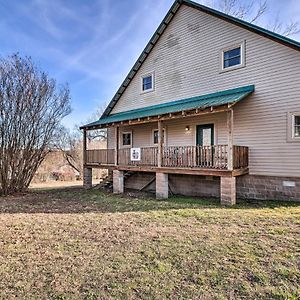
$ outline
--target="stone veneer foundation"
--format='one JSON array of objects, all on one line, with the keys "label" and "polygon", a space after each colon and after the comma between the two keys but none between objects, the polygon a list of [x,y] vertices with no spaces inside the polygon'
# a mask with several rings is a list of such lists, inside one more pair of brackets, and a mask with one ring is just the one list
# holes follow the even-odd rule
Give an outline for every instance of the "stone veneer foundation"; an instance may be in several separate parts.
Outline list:
[{"label": "stone veneer foundation", "polygon": [[292,177],[278,177],[268,176],[248,175],[244,175],[246,176],[237,177],[237,197],[246,199],[271,200],[281,200],[296,201],[300,201],[300,178]]}]

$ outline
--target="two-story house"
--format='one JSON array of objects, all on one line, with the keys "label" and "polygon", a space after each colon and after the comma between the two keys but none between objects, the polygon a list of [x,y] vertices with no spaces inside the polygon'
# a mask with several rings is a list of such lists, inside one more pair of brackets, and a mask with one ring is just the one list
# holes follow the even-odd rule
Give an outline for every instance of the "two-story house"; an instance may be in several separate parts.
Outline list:
[{"label": "two-story house", "polygon": [[[85,173],[84,184],[90,187],[92,168],[109,168],[113,170],[113,188],[115,193],[122,193],[125,187],[139,189],[155,189],[157,198],[167,198],[169,193],[186,195],[220,197],[223,204],[235,204],[236,198],[300,200],[300,43],[241,20],[188,0],[176,0],[99,120],[82,127],[84,134],[84,165]],[[108,127],[108,146],[106,150],[87,149],[86,131]]]}]

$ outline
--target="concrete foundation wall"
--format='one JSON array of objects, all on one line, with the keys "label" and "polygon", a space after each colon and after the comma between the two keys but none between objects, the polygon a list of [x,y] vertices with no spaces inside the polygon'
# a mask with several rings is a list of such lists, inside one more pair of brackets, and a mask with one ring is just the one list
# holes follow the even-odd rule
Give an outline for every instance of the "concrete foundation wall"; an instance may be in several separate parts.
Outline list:
[{"label": "concrete foundation wall", "polygon": [[[139,190],[145,186],[148,183],[155,177],[155,173],[138,172],[133,175],[125,179],[125,188],[127,188]],[[145,191],[155,192],[155,181],[148,186],[143,190]]]},{"label": "concrete foundation wall", "polygon": [[215,197],[220,197],[220,177],[204,176],[183,175],[169,174],[169,182],[172,193],[182,195],[192,196]]},{"label": "concrete foundation wall", "polygon": [[[259,176],[253,175],[247,175],[236,178],[236,190],[237,198],[244,199],[273,200],[300,201],[300,178],[282,177]],[[220,177],[203,176],[181,175],[169,174],[169,185],[173,194],[185,195],[188,196],[213,197],[220,198]],[[140,172],[133,175],[129,178],[125,180],[125,188],[140,189],[155,176],[155,173],[144,173]],[[155,192],[155,181],[144,190],[148,191]]]}]

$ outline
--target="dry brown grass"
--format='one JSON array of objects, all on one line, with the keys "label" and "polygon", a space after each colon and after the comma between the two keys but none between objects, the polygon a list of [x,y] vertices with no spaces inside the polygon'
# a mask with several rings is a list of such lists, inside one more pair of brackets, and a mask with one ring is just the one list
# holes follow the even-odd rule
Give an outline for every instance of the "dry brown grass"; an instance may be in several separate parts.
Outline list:
[{"label": "dry brown grass", "polygon": [[29,188],[32,189],[41,189],[58,188],[65,188],[77,186],[82,186],[83,184],[84,183],[80,180],[77,181],[73,180],[74,181],[51,181],[45,182],[31,183]]},{"label": "dry brown grass", "polygon": [[0,198],[0,298],[7,299],[266,299],[300,299],[300,287],[299,253],[300,245],[300,204],[272,202],[243,203],[234,208],[221,208],[216,201],[175,197],[167,201],[157,201],[151,198],[139,197],[139,198],[115,196],[94,190],[87,191],[76,188],[60,190],[38,191],[13,197]]}]

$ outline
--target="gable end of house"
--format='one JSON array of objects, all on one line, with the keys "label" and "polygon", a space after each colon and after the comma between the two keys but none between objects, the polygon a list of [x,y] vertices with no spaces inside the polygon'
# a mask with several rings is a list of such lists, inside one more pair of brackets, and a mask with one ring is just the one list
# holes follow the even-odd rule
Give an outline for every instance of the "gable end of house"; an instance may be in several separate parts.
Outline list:
[{"label": "gable end of house", "polygon": [[186,5],[193,8],[220,19],[253,32],[271,40],[296,50],[300,52],[300,42],[293,40],[258,26],[223,13],[221,12],[189,0],[176,0],[153,35],[127,76],[114,96],[103,113],[100,119],[108,116],[112,111],[116,104],[123,94],[128,86],[139,70],[143,63],[147,58],[150,53],[181,6],[182,5]]}]

